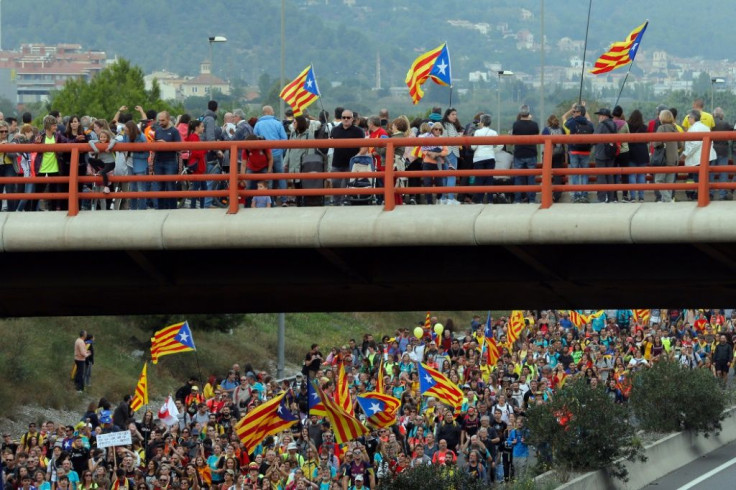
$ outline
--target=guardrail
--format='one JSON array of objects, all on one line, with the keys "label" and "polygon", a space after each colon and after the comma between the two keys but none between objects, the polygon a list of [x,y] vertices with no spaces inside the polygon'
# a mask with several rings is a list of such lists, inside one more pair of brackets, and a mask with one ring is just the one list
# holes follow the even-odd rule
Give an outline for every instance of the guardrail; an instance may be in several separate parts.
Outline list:
[{"label": "guardrail", "polygon": [[[540,207],[546,209],[552,205],[554,192],[630,191],[651,190],[682,190],[697,191],[699,208],[710,203],[710,190],[736,190],[736,182],[710,183],[710,173],[729,174],[736,173],[736,165],[711,167],[708,157],[712,142],[736,140],[736,131],[720,132],[516,136],[432,138],[432,144],[446,146],[489,145],[543,145],[541,167],[533,169],[397,171],[389,164],[383,172],[333,172],[240,174],[237,155],[244,149],[338,148],[386,147],[385,162],[393,162],[395,147],[414,147],[426,144],[428,140],[412,138],[316,140],[198,142],[166,143],[117,143],[114,151],[133,151],[230,150],[229,172],[225,174],[183,175],[144,175],[110,176],[111,182],[227,181],[229,189],[205,191],[116,192],[112,194],[97,192],[84,193],[84,199],[110,199],[185,198],[215,197],[228,199],[228,213],[238,213],[239,198],[265,195],[274,197],[285,196],[383,195],[385,211],[392,211],[396,205],[396,193],[408,195],[440,193],[540,193]],[[654,141],[703,141],[699,166],[663,166],[584,168],[552,168],[553,144],[590,144],[608,142],[647,142]],[[68,192],[44,193],[7,193],[0,196],[3,200],[68,200],[68,216],[76,216],[79,211],[79,184],[100,182],[100,177],[78,175],[80,154],[91,150],[88,144],[14,144],[3,147],[10,152],[26,152],[53,151],[57,153],[70,153],[70,175],[54,177],[0,177],[0,184],[61,183],[68,185]],[[277,180],[344,179],[349,178],[381,178],[385,185],[381,188],[270,189],[261,191],[238,188],[239,181]],[[553,184],[553,176],[582,175],[602,175],[655,174],[698,174],[698,183],[591,184],[585,185]],[[536,185],[512,185],[433,187],[395,187],[396,178],[449,177],[487,177],[532,176],[539,180]]]}]

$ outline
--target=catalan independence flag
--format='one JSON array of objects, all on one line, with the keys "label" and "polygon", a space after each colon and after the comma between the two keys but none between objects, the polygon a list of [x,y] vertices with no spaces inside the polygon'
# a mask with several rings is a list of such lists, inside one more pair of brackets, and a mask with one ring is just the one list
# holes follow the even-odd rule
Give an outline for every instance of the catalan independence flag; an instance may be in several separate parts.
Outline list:
[{"label": "catalan independence flag", "polygon": [[188,322],[184,321],[164,328],[156,332],[151,340],[151,355],[153,364],[157,364],[159,357],[166,355],[174,354],[196,350]]},{"label": "catalan independence flag", "polygon": [[608,51],[599,57],[590,73],[598,75],[609,72],[615,69],[633,62],[640,46],[641,41],[648,24],[648,20],[631,32],[625,41],[613,43]]},{"label": "catalan independence flag", "polygon": [[451,70],[449,52],[446,42],[434,49],[420,55],[413,63],[407,73],[405,81],[408,87],[414,104],[418,103],[424,95],[424,93],[421,87],[430,77],[436,84],[451,86]]},{"label": "catalan independence flag", "polygon": [[339,366],[338,376],[334,398],[335,402],[344,410],[351,415],[354,415],[354,410],[344,367],[342,363]]},{"label": "catalan independence flag", "polygon": [[145,362],[137,384],[135,394],[131,401],[130,406],[133,411],[137,411],[144,405],[148,405],[149,402],[148,397],[147,365]]},{"label": "catalan independence flag", "polygon": [[315,387],[326,412],[326,417],[332,426],[335,436],[335,441],[339,444],[343,444],[358,438],[370,432],[359,420],[345,411],[338,405],[318,387]]},{"label": "catalan independence flag", "polygon": [[396,418],[397,410],[400,404],[399,400],[394,397],[382,393],[374,392],[368,392],[357,396],[357,400],[359,405],[366,416],[366,423],[378,428],[386,428],[396,423]]},{"label": "catalan independence flag", "polygon": [[294,116],[298,116],[303,113],[303,109],[307,107],[320,97],[320,94],[312,65],[309,65],[299,76],[283,88],[279,95],[293,110]]},{"label": "catalan independence flag", "polygon": [[314,415],[320,417],[324,417],[327,415],[323,404],[320,399],[319,395],[316,390],[313,384],[308,382],[307,384],[308,392],[308,415]]},{"label": "catalan independence flag", "polygon": [[491,337],[484,337],[484,344],[482,348],[482,354],[485,354],[487,361],[488,366],[495,366],[499,359],[501,354],[501,350],[495,338]]},{"label": "catalan independence flag", "polygon": [[459,414],[462,404],[463,394],[459,387],[440,372],[422,363],[418,363],[418,375],[420,383],[420,394],[424,396],[436,396],[438,400],[451,406],[455,409],[455,415]]},{"label": "catalan independence flag", "polygon": [[291,413],[286,405],[285,392],[258,406],[251,411],[236,424],[235,431],[245,447],[248,453],[252,453],[261,442],[268,436],[282,431],[287,429],[299,421],[298,417]]}]

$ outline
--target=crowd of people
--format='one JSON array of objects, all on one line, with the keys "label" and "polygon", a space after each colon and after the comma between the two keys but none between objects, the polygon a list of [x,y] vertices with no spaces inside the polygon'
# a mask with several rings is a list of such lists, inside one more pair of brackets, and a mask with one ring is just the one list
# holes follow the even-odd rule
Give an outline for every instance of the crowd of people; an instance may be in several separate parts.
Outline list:
[{"label": "crowd of people", "polygon": [[[149,407],[134,414],[128,395],[116,407],[104,398],[91,403],[76,425],[32,421],[24,434],[2,434],[2,484],[9,489],[67,490],[124,489],[133,490],[205,489],[232,490],[259,489],[347,489],[376,488],[379,483],[418,466],[435,465],[492,483],[512,480],[524,472],[535,452],[529,445],[524,420],[528,407],[548,402],[569,379],[584,378],[592,388],[604,390],[618,403],[628,402],[632,373],[647,368],[664,359],[673,359],[687,369],[707,369],[727,383],[734,356],[736,309],[651,309],[645,316],[628,310],[600,310],[594,314],[552,310],[523,312],[525,326],[519,339],[510,346],[506,341],[510,318],[473,317],[464,327],[447,318],[441,330],[435,317],[376,339],[370,333],[324,352],[314,343],[305,356],[301,373],[280,381],[248,364],[234,364],[225,372],[202,381],[193,376],[175,392],[178,420],[167,427]],[[346,444],[337,444],[329,421],[309,413],[308,382],[317,382],[329,397],[333,394],[341,365],[345,372],[356,417],[366,420],[356,396],[376,389],[379,371],[384,374],[384,392],[401,401],[395,423],[387,428],[374,428],[369,434]],[[264,439],[253,452],[246,451],[234,429],[239,420],[256,407],[281,393],[298,422],[287,430]],[[459,413],[435,396],[421,396],[418,362],[442,372],[464,392]],[[99,434],[129,430],[132,445],[101,449],[96,445]],[[484,335],[491,335],[502,349],[496,361],[484,347]],[[82,350],[87,333],[81,331],[77,346]]]},{"label": "crowd of people", "polygon": [[[433,144],[431,137],[497,136],[490,114],[478,113],[464,126],[455,108],[434,107],[428,117],[409,119],[405,114],[392,119],[385,108],[375,116],[364,117],[346,108],[336,107],[333,117],[323,109],[315,118],[306,114],[295,117],[290,109],[283,120],[276,118],[273,107],[264,106],[259,117],[248,118],[242,109],[222,113],[216,101],[209,101],[207,111],[198,118],[185,113],[174,118],[166,111],[158,113],[135,106],[141,122],[133,123],[133,115],[125,105],[109,121],[88,116],[61,116],[56,110],[44,118],[41,129],[32,126],[30,113],[23,114],[21,124],[14,118],[0,119],[0,144],[36,142],[49,144],[90,142],[90,154],[80,157],[78,175],[100,175],[103,186],[80,185],[79,192],[95,190],[108,194],[116,190],[108,175],[134,175],[217,174],[230,171],[229,151],[113,151],[114,143],[175,142],[269,140],[273,141],[326,139],[419,137],[424,139],[416,146],[396,147],[393,162],[386,162],[386,148],[369,145],[352,148],[245,150],[236,155],[240,174],[288,173],[318,171],[350,172],[360,162],[368,161],[368,169],[383,173],[388,165],[397,170],[477,170],[536,169],[542,156],[535,144],[448,146]],[[548,116],[544,123],[536,121],[528,105],[522,105],[509,134],[518,135],[705,132],[734,130],[720,107],[706,113],[703,99],[698,98],[678,125],[678,109],[659,106],[648,122],[640,110],[634,108],[627,116],[621,106],[599,109],[591,116],[584,103],[574,104],[565,114]],[[699,166],[703,141],[646,143],[598,144],[557,144],[553,146],[553,168],[600,168],[658,166]],[[499,193],[466,193],[442,192],[443,187],[474,185],[490,186],[500,182],[535,186],[535,176],[512,177],[430,177],[397,179],[397,204],[535,203],[538,198],[535,192]],[[0,153],[0,177],[70,175],[70,153],[17,153],[6,147],[6,153]],[[226,200],[209,197],[185,201],[171,198],[126,200],[121,207],[131,209],[225,206]],[[260,190],[323,186],[346,188],[350,179],[336,178],[326,182],[301,181],[297,179],[247,180],[240,184],[252,191],[263,181]],[[262,195],[257,199],[242,200],[247,207],[312,205],[325,202],[284,196],[272,198]],[[4,208],[10,211],[63,210],[67,204],[64,200],[36,201],[7,201]],[[0,184],[0,192],[67,192],[68,186],[62,183],[35,184]],[[644,191],[627,192],[601,191],[595,195],[597,202],[644,202]],[[710,147],[708,158],[712,166],[727,166],[730,156],[730,141],[717,141]],[[177,181],[133,182],[120,187],[130,191],[175,190]],[[200,180],[192,182],[190,190],[214,190],[228,185],[224,181]],[[401,192],[401,186],[436,188],[436,193],[412,195]],[[571,202],[591,202],[587,191],[577,190],[568,194]],[[673,202],[673,190],[655,191],[655,201]],[[598,174],[598,183],[621,183],[621,175]],[[674,183],[675,173],[653,175],[654,183]],[[346,194],[328,199],[327,204],[344,205],[353,203]],[[713,182],[730,183],[730,173],[718,172],[710,174]],[[569,175],[569,184],[588,185],[588,175]],[[646,174],[629,174],[628,184],[645,184]],[[712,198],[732,199],[732,192],[723,188]],[[369,184],[382,188],[385,179],[375,178]],[[686,179],[697,183],[699,173],[688,173]],[[686,191],[686,198],[696,199],[696,191]],[[556,175],[553,184],[561,185],[564,177]],[[555,202],[563,198],[562,192],[554,192]],[[382,203],[381,195],[369,202]],[[91,203],[81,200],[88,209]]]}]

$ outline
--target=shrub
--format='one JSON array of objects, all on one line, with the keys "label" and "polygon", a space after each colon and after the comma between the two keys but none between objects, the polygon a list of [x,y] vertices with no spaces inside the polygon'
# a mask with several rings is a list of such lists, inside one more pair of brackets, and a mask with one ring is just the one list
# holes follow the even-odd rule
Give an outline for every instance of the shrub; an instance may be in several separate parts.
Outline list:
[{"label": "shrub", "polygon": [[648,431],[669,432],[684,430],[691,430],[707,434],[720,431],[724,412],[728,403],[728,395],[723,389],[719,380],[709,371],[705,369],[690,370],[682,367],[675,361],[664,360],[654,364],[652,368],[637,372],[634,378],[630,401],[632,409],[642,428]]},{"label": "shrub", "polygon": [[467,473],[457,468],[448,468],[435,465],[429,466],[418,466],[414,468],[410,468],[390,479],[384,481],[376,487],[381,490],[414,490],[437,489],[451,489],[478,490],[488,488],[488,484],[473,478]]},{"label": "shrub", "polygon": [[527,426],[530,431],[530,443],[538,448],[540,457],[555,467],[562,470],[590,471],[606,468],[612,476],[626,480],[628,473],[620,459],[634,460],[638,459],[644,461],[641,443],[635,435],[635,430],[629,419],[629,411],[625,405],[615,404],[602,387],[592,389],[583,378],[569,382],[554,395],[553,399],[547,403],[531,407],[527,413]]}]

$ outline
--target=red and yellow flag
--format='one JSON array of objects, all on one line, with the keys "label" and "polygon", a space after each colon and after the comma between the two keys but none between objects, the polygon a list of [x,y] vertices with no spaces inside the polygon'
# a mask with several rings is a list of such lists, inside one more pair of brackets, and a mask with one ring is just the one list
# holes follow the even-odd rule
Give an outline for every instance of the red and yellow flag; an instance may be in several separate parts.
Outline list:
[{"label": "red and yellow flag", "polygon": [[519,338],[526,325],[522,310],[513,310],[509,320],[507,332],[507,342],[510,351],[513,345]]},{"label": "red and yellow flag", "polygon": [[340,362],[339,367],[337,382],[335,391],[333,395],[336,403],[344,410],[351,415],[354,415],[354,410],[344,367],[344,365]]},{"label": "red and yellow flag", "polygon": [[148,405],[149,402],[148,397],[147,366],[147,363],[145,362],[137,384],[135,394],[131,402],[130,406],[133,411],[137,411],[144,405]]},{"label": "red and yellow flag", "polygon": [[613,43],[608,51],[599,57],[590,73],[595,74],[600,74],[609,72],[615,69],[633,62],[638,51],[644,33],[648,25],[647,21],[635,29],[630,33],[625,41]]},{"label": "red and yellow flag", "polygon": [[643,325],[648,325],[651,315],[651,309],[633,309],[632,312],[635,320],[638,324]]}]

